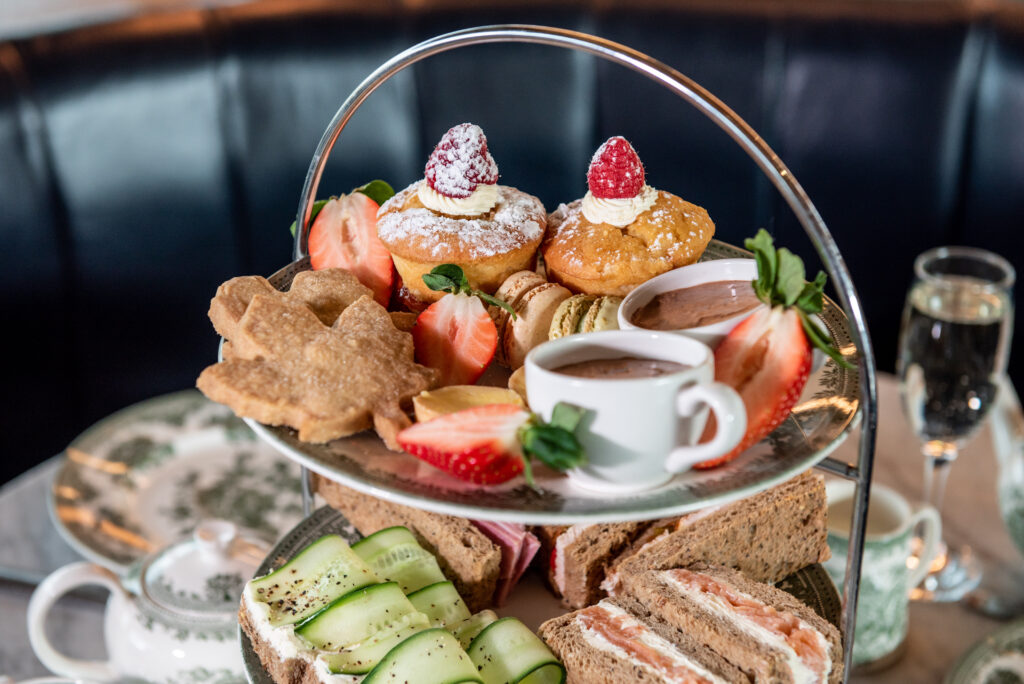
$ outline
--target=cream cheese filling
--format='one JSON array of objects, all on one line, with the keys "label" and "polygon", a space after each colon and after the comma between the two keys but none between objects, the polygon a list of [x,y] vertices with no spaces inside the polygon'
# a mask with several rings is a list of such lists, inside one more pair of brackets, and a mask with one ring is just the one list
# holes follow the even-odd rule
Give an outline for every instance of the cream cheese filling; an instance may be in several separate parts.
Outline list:
[{"label": "cream cheese filling", "polygon": [[443,195],[432,189],[426,181],[421,181],[417,191],[417,196],[424,206],[436,212],[452,216],[476,216],[487,213],[496,205],[498,198],[497,184],[479,184],[467,198],[454,198]]},{"label": "cream cheese filling", "polygon": [[250,581],[243,590],[243,602],[257,633],[262,641],[267,642],[280,660],[297,659],[309,663],[314,669],[320,682],[324,684],[356,684],[361,680],[362,676],[356,676],[330,673],[322,662],[316,658],[316,651],[312,649],[295,634],[293,625],[271,626],[270,621],[270,606],[255,597]]},{"label": "cream cheese filling", "polygon": [[[584,530],[592,525],[587,524],[578,524],[570,527],[557,537],[555,544],[554,561],[554,584],[560,595],[564,596],[565,592],[566,576],[566,570],[564,558],[565,549],[580,536]],[[583,579],[585,586],[586,580],[585,575]]]},{"label": "cream cheese filling", "polygon": [[[664,581],[692,600],[707,607],[711,611],[750,636],[779,650],[785,655],[787,663],[792,671],[794,684],[821,684],[827,680],[827,675],[831,670],[832,665],[828,642],[823,635],[800,618],[798,622],[800,628],[812,631],[825,658],[825,680],[819,678],[803,661],[782,635],[746,618],[739,614],[719,596],[705,593],[691,587],[672,576],[671,570],[660,573]],[[732,588],[738,594],[752,601],[759,602],[751,596]]]},{"label": "cream cheese filling", "polygon": [[[612,617],[623,620],[623,627],[630,630],[639,629],[640,635],[630,637],[649,647],[671,660],[674,664],[687,668],[697,675],[715,684],[726,684],[723,680],[681,652],[672,644],[621,608],[603,599],[592,608],[599,608]],[[575,620],[581,631],[585,642],[593,648],[614,654],[618,658],[635,663],[659,678],[665,677],[667,673],[647,663],[637,661],[623,649],[607,640],[604,636],[584,624],[578,615]]]}]

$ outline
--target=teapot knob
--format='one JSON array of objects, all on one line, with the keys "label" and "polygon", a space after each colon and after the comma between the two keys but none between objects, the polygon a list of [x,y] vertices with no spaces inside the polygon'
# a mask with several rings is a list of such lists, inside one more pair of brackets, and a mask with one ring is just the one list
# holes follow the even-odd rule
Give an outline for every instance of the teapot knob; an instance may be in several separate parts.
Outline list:
[{"label": "teapot knob", "polygon": [[201,521],[195,529],[193,536],[196,543],[203,553],[207,553],[218,556],[223,556],[227,554],[238,534],[238,527],[233,523],[225,520],[213,519]]}]

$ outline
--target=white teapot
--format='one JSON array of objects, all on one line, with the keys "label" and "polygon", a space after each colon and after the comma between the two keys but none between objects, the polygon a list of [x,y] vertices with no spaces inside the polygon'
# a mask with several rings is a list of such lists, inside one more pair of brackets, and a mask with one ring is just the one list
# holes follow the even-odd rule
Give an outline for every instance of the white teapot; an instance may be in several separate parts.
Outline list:
[{"label": "white teapot", "polygon": [[[123,578],[92,562],[73,563],[54,572],[39,585],[31,597],[27,615],[30,642],[37,657],[50,671],[66,677],[102,682],[136,678],[150,682],[227,684],[246,681],[237,635],[237,611],[244,583],[251,577],[269,549],[264,543],[240,535],[234,523],[215,520],[199,523],[192,537],[165,549],[135,565]],[[58,652],[49,641],[44,630],[46,617],[54,603],[64,594],[82,585],[102,585],[112,592],[106,606],[104,632],[108,661],[75,660]]]}]

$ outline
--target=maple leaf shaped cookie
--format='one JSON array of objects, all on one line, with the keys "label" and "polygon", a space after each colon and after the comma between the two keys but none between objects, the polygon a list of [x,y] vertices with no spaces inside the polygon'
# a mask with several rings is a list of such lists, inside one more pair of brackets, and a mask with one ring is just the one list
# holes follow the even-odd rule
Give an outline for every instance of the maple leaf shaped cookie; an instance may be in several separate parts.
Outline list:
[{"label": "maple leaf shaped cookie", "polygon": [[260,276],[241,276],[230,279],[219,286],[210,306],[209,317],[216,331],[224,338],[230,340],[235,336],[235,331],[253,297],[258,294],[295,302],[309,307],[325,325],[332,325],[343,310],[363,296],[372,293],[370,289],[362,285],[354,275],[344,269],[332,268],[316,271],[306,271],[296,274],[288,292],[280,292],[273,287],[268,280]]},{"label": "maple leaf shaped cookie", "polygon": [[436,371],[414,363],[412,335],[396,329],[388,312],[367,293],[345,308],[329,327],[310,308],[293,298],[254,293],[232,332],[233,357],[204,369],[196,384],[209,399],[228,405],[237,414],[271,425],[287,425],[297,430],[300,441],[322,443],[374,427],[390,448],[398,450],[395,434],[411,423],[403,409],[417,393],[436,385]]}]

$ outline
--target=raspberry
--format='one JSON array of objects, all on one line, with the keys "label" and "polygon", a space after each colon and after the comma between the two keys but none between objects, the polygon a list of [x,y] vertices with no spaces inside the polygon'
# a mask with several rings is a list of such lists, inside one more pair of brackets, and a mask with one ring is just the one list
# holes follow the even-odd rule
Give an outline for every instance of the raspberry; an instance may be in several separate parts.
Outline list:
[{"label": "raspberry", "polygon": [[430,156],[425,169],[425,178],[430,188],[443,195],[452,198],[467,198],[480,184],[493,185],[498,181],[498,168],[488,149],[486,138],[481,128],[475,124],[463,123],[449,129],[441,139]]},{"label": "raspberry", "polygon": [[645,185],[645,174],[643,165],[635,150],[627,140],[619,135],[609,139],[598,148],[591,161],[587,176],[589,189],[593,196],[604,199],[615,199],[636,197]]}]

